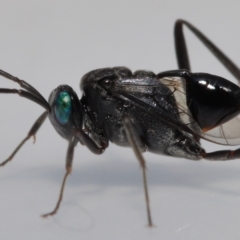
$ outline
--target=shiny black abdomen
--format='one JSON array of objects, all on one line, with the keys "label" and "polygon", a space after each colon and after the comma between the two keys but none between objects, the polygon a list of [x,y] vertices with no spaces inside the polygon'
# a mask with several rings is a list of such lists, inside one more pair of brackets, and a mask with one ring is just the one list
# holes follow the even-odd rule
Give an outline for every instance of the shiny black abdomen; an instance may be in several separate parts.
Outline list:
[{"label": "shiny black abdomen", "polygon": [[186,85],[187,103],[190,110],[194,118],[202,129],[205,131],[207,131],[228,121],[234,117],[239,114],[240,96],[239,87],[233,83],[226,80],[220,77],[204,73],[196,73],[186,77]]}]

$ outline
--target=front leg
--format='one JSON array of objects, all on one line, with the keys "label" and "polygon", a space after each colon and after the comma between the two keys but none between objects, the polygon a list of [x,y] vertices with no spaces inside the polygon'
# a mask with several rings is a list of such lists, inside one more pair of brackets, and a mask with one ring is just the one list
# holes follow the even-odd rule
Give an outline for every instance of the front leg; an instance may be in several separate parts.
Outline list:
[{"label": "front leg", "polygon": [[72,165],[74,153],[74,148],[76,145],[78,141],[79,141],[88,147],[88,148],[91,152],[96,154],[98,155],[102,153],[106,149],[97,146],[93,140],[82,130],[81,129],[77,129],[73,134],[70,140],[69,139],[69,143],[66,156],[66,172],[63,179],[61,186],[59,197],[56,205],[53,211],[50,212],[42,215],[42,217],[47,218],[45,217],[51,216],[56,214],[60,206],[60,204],[63,198],[63,195],[66,181],[69,174],[71,173],[72,169]]}]

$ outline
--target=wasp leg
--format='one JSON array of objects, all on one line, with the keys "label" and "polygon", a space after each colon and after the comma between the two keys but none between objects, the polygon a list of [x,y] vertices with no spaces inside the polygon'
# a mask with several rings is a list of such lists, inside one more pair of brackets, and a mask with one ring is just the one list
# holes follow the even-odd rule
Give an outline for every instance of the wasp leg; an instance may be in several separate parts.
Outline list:
[{"label": "wasp leg", "polygon": [[208,153],[207,152],[205,156],[203,157],[206,159],[212,161],[223,161],[232,160],[236,160],[240,158],[240,148],[239,148],[235,150],[228,150],[216,151]]},{"label": "wasp leg", "polygon": [[147,181],[146,167],[146,163],[144,158],[143,157],[141,147],[141,142],[138,136],[130,119],[128,115],[124,114],[122,118],[123,123],[127,137],[128,141],[132,148],[140,164],[142,171],[143,181],[145,197],[146,202],[147,214],[148,222],[148,226],[151,227],[153,226],[150,208],[149,197]]},{"label": "wasp leg", "polygon": [[240,81],[240,70],[223,52],[214,44],[201,32],[191,24],[186,21],[182,20],[177,20],[175,24],[174,30],[175,46],[175,47],[177,58],[179,69],[186,69],[190,71],[190,66],[187,49],[185,39],[183,32],[183,25],[187,26],[197,37],[215,56],[228,70],[234,77]]},{"label": "wasp leg", "polygon": [[25,137],[13,152],[6,160],[1,163],[0,162],[0,166],[4,166],[7,163],[12,160],[15,155],[20,149],[24,144],[26,141],[32,137],[34,138],[34,143],[35,141],[35,136],[37,132],[43,123],[46,118],[48,114],[48,113],[46,110],[36,121],[33,125],[26,137]]},{"label": "wasp leg", "polygon": [[69,143],[67,151],[66,160],[66,172],[63,179],[59,196],[57,203],[53,211],[42,215],[43,218],[56,214],[60,206],[61,201],[62,201],[64,189],[66,181],[66,180],[68,176],[71,172],[72,168],[72,164],[74,152],[74,150],[76,139],[76,135],[74,134],[70,140]]},{"label": "wasp leg", "polygon": [[56,214],[60,206],[62,200],[66,181],[69,174],[71,173],[72,169],[72,165],[74,153],[74,147],[76,146],[77,142],[81,140],[83,144],[87,146],[93,153],[97,154],[101,154],[104,150],[103,148],[98,147],[90,137],[80,129],[79,129],[75,131],[71,139],[70,139],[67,151],[66,158],[66,172],[63,179],[61,186],[59,197],[56,205],[53,211],[50,212],[42,215],[42,217],[47,218],[45,217],[51,216]]}]

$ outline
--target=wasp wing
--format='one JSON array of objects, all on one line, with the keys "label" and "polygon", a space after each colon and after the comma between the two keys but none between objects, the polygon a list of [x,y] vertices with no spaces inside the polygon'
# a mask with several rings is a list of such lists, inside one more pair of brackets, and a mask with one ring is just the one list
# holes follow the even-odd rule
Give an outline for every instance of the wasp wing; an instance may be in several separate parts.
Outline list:
[{"label": "wasp wing", "polygon": [[213,142],[219,143],[225,145],[239,145],[240,143],[240,121],[239,116],[240,118],[239,114],[238,116],[223,124],[214,128],[207,132],[203,133],[206,139],[207,139]]},{"label": "wasp wing", "polygon": [[197,138],[202,138],[219,144],[228,145],[236,145],[240,144],[240,119],[236,117],[227,122],[208,131],[204,132],[193,118],[191,113],[187,105],[186,92],[186,86],[185,79],[181,77],[150,77],[127,79],[119,79],[115,84],[113,93],[114,92],[117,97],[127,102],[136,104],[141,108],[153,116],[164,122],[173,126],[173,127],[190,134]]},{"label": "wasp wing", "polygon": [[212,129],[206,132],[202,131],[202,130],[192,116],[187,105],[186,92],[186,86],[184,78],[166,78],[168,77],[160,79],[161,83],[162,82],[171,89],[174,94],[178,106],[180,118],[183,123],[187,124],[189,128],[196,132],[196,134],[200,134],[202,138],[219,144],[228,145],[240,145],[240,121],[239,116],[235,117],[227,122]]}]

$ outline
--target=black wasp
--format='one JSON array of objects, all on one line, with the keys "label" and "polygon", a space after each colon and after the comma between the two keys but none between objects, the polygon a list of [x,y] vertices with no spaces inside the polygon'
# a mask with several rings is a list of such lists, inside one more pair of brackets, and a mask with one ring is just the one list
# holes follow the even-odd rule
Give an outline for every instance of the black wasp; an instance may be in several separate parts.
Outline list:
[{"label": "black wasp", "polygon": [[84,75],[81,80],[80,87],[83,93],[80,101],[73,88],[63,84],[51,92],[48,103],[39,92],[28,83],[0,70],[0,75],[17,83],[25,90],[10,89],[0,88],[0,93],[12,93],[28,99],[44,107],[46,111],[39,117],[30,130],[28,134],[10,156],[7,160],[1,163],[1,167],[8,163],[27,140],[35,135],[47,116],[56,130],[61,136],[69,141],[66,158],[66,172],[61,186],[60,195],[55,208],[52,212],[42,215],[46,217],[55,214],[60,206],[67,177],[70,174],[75,146],[79,142],[95,154],[101,154],[108,147],[109,141],[121,146],[131,146],[141,166],[142,172],[147,211],[148,225],[152,226],[147,184],[146,167],[142,152],[146,151],[195,160],[203,159],[212,160],[228,160],[240,158],[240,148],[234,151],[228,150],[206,153],[199,143],[201,138],[220,144],[235,145],[240,143],[240,132],[236,130],[239,125],[240,101],[240,88],[236,85],[221,77],[204,73],[191,73],[187,50],[183,32],[183,25],[187,26],[239,81],[240,77],[240,71],[234,63],[227,57],[206,37],[197,29],[186,21],[178,20],[175,24],[175,43],[179,70],[168,71],[157,74],[147,71],[140,70],[133,73],[126,67],[105,68],[94,70]]}]

